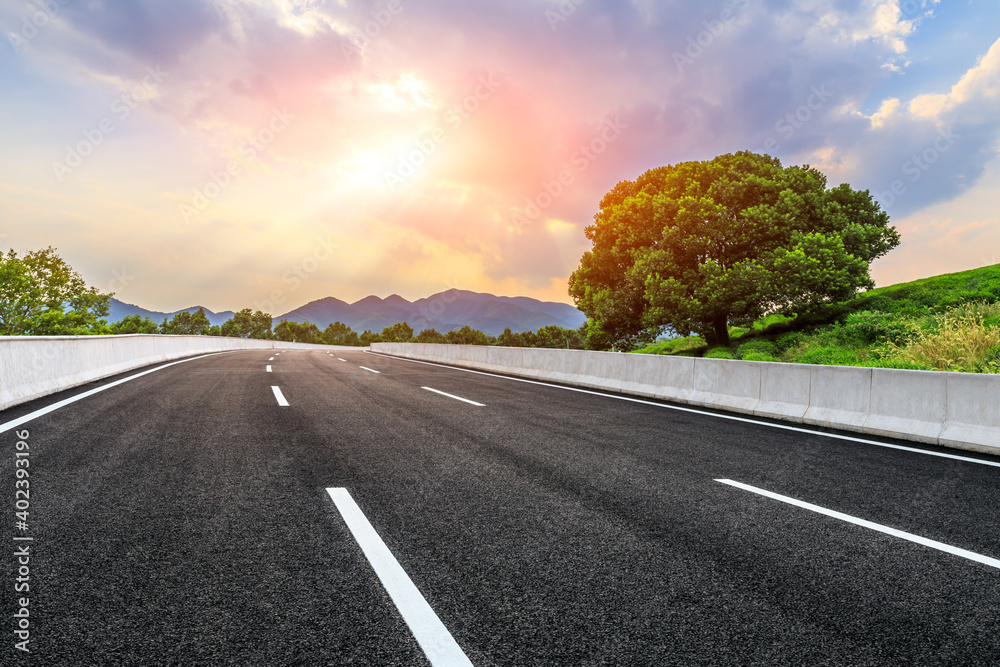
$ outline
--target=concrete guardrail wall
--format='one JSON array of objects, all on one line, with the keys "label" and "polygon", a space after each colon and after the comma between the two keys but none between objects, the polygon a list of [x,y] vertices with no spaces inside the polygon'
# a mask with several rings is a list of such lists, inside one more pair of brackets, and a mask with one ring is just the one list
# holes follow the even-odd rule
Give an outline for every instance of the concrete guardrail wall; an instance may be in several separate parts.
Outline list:
[{"label": "concrete guardrail wall", "polygon": [[230,350],[332,348],[328,346],[207,336],[136,335],[110,336],[0,336],[0,410],[53,393],[144,366],[195,355]]},{"label": "concrete guardrail wall", "polygon": [[384,354],[628,394],[760,416],[1000,455],[1000,375],[990,375],[745,361],[571,350],[423,344],[375,343],[370,349]]}]

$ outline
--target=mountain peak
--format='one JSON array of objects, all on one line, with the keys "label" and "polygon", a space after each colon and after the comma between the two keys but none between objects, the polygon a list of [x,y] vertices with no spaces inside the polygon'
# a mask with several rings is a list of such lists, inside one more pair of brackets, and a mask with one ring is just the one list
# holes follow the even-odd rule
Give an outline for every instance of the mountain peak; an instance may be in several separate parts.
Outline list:
[{"label": "mountain peak", "polygon": [[383,303],[390,304],[407,306],[411,304],[411,302],[400,296],[396,294],[393,294],[383,299]]},{"label": "mountain peak", "polygon": [[370,295],[350,304],[351,306],[368,305],[377,305],[382,303],[384,301],[379,297],[374,295]]}]

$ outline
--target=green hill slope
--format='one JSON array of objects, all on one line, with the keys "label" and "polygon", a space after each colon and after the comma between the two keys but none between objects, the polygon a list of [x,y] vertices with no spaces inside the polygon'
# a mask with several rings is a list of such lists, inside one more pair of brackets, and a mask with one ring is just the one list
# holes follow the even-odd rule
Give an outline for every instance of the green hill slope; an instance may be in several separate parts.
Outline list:
[{"label": "green hill slope", "polygon": [[972,270],[932,277],[871,290],[851,300],[802,317],[788,318],[774,316],[758,322],[750,331],[734,330],[730,347],[709,349],[699,337],[674,339],[637,351],[649,354],[676,354],[750,360],[994,373],[1000,372],[1000,264]]}]

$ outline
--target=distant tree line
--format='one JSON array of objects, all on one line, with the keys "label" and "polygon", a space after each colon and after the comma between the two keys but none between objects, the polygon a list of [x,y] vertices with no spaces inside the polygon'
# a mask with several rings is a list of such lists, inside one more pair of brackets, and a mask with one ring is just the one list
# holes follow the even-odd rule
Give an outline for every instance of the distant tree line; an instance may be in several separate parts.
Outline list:
[{"label": "distant tree line", "polygon": [[146,316],[130,315],[110,324],[106,323],[113,294],[88,287],[82,277],[50,248],[19,255],[12,250],[5,255],[0,252],[0,335],[73,335],[142,334],[201,335],[364,347],[377,342],[404,342],[582,349],[586,340],[582,330],[566,329],[553,325],[542,327],[536,332],[529,331],[514,333],[509,327],[497,337],[467,326],[445,333],[427,328],[416,334],[408,323],[400,322],[384,328],[379,334],[366,329],[359,334],[346,324],[336,321],[322,330],[314,323],[282,320],[275,325],[272,316],[261,311],[242,310],[220,325],[212,325],[202,307],[193,312],[181,312],[158,323]]},{"label": "distant tree line", "polygon": [[314,323],[282,320],[272,328],[272,316],[260,311],[242,310],[221,325],[211,325],[202,308],[194,312],[182,312],[158,325],[148,317],[130,315],[109,326],[108,333],[117,334],[154,333],[181,335],[201,335],[249,338],[305,343],[365,347],[377,342],[399,342],[577,349],[585,349],[586,337],[582,329],[569,329],[551,325],[542,327],[537,331],[514,332],[508,327],[499,336],[492,336],[466,325],[459,329],[443,333],[431,328],[416,333],[408,323],[401,322],[385,327],[379,334],[367,329],[358,335],[349,325],[339,322],[330,323],[323,331]]}]

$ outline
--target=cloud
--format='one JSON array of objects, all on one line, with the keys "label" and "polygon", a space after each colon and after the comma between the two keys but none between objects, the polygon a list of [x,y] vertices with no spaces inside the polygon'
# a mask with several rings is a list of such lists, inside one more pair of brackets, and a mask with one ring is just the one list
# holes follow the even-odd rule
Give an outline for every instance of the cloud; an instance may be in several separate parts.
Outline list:
[{"label": "cloud", "polygon": [[[148,66],[161,66],[170,74],[140,112],[168,128],[177,146],[163,146],[165,166],[148,176],[159,199],[146,205],[159,230],[171,226],[178,204],[225,166],[248,136],[263,129],[277,109],[295,117],[205,215],[169,236],[177,248],[205,234],[219,250],[227,237],[241,237],[239,281],[227,281],[226,290],[251,280],[250,256],[281,243],[287,230],[322,226],[350,237],[360,249],[353,261],[326,268],[308,288],[374,281],[379,271],[395,280],[420,280],[435,263],[461,267],[457,272],[488,284],[551,292],[575,266],[587,244],[582,234],[603,194],[617,182],[658,166],[748,149],[818,166],[838,181],[892,195],[889,211],[899,218],[972,189],[996,151],[1000,42],[939,91],[902,86],[936,3],[894,0],[710,0],[705,2],[588,0],[565,12],[557,1],[400,0],[395,14],[385,4],[307,0],[78,0],[25,51],[25,63],[42,64],[101,99],[134,85]],[[123,132],[115,138],[115,156],[131,151],[135,165],[151,164],[146,142],[127,149]],[[419,161],[396,189],[387,187],[385,174],[398,173],[405,161]],[[108,197],[129,198],[127,179],[108,187]],[[534,204],[539,210],[527,226],[513,223]],[[481,95],[484,77],[502,83]],[[386,254],[368,245],[373,237],[385,242]],[[611,140],[606,135],[609,122],[621,127]],[[17,11],[0,10],[16,26]],[[897,179],[906,191],[892,194]],[[45,153],[59,156],[62,144]]]}]

